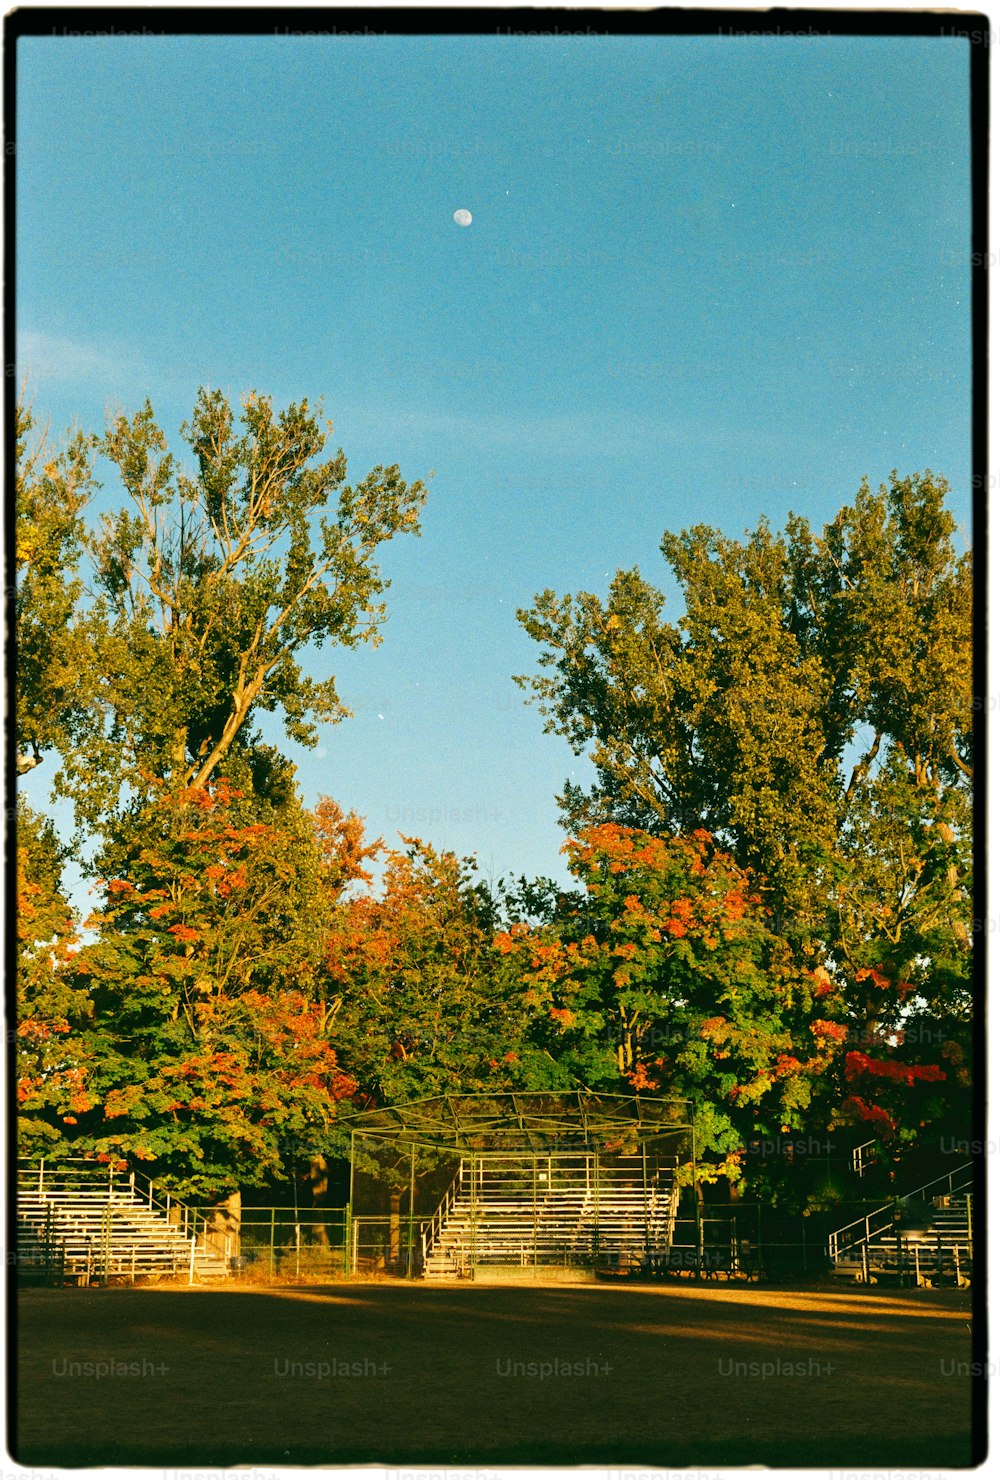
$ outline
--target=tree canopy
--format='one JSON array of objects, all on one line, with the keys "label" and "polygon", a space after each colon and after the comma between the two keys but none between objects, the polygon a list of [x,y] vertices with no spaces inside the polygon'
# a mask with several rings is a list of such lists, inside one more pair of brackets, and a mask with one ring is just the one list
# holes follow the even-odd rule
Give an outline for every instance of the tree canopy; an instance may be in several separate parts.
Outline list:
[{"label": "tree canopy", "polygon": [[17,768],[19,775],[34,769],[48,752],[71,749],[93,693],[90,636],[80,608],[83,586],[79,571],[85,545],[84,511],[96,488],[93,472],[94,439],[76,431],[62,448],[53,446],[47,432],[38,435],[31,406],[22,398],[15,411],[15,601]]},{"label": "tree canopy", "polygon": [[56,785],[73,799],[82,822],[100,831],[127,801],[149,795],[162,783],[176,790],[203,787],[221,773],[263,795],[289,781],[288,764],[254,733],[254,718],[262,712],[281,712],[288,737],[307,747],[316,744],[316,724],[339,721],[347,712],[337,693],[335,676],[316,680],[302,663],[305,651],[378,642],[388,584],[375,561],[380,546],[399,534],[417,533],[426,490],[420,482],[406,483],[396,465],[375,467],[360,483],[348,483],[343,452],[322,458],[330,430],[304,400],[276,413],[269,398],[254,392],[245,397],[238,417],[220,391],[202,390],[183,435],[194,458],[190,470],[171,453],[149,403],[132,418],[119,414],[93,447],[117,470],[125,503],[76,538],[87,554],[91,598],[87,607],[88,661],[96,681],[61,748],[62,769]]},{"label": "tree canopy", "polygon": [[703,829],[753,875],[770,923],[800,971],[825,972],[843,1033],[856,1044],[848,1072],[856,1092],[837,1101],[830,1072],[829,1100],[882,1125],[877,1102],[891,1075],[864,1058],[885,1049],[918,1011],[963,1022],[970,1011],[972,703],[971,662],[971,558],[957,551],[945,480],[929,474],[899,477],[874,493],[867,484],[818,534],[794,514],[782,536],[762,523],[740,542],[702,525],[664,538],[660,547],[684,598],[684,614],[676,624],[663,619],[664,595],[633,570],[617,572],[607,596],[542,594],[518,618],[541,647],[539,672],[519,679],[543,712],[546,725],[593,759],[598,778],[589,793],[568,784],[559,802],[565,822],[577,832],[616,823],[664,837],[692,837]]},{"label": "tree canopy", "polygon": [[169,1176],[182,1196],[260,1183],[282,1171],[282,1145],[288,1138],[321,1134],[355,1086],[330,1039],[328,1012],[316,986],[324,940],[325,866],[322,850],[307,816],[285,807],[265,823],[223,779],[213,786],[165,794],[146,809],[117,874],[103,882],[104,905],[89,922],[97,937],[79,949],[72,963],[73,978],[87,989],[91,1020],[80,1041],[86,1098],[71,1122],[77,1147],[103,1157],[132,1157]]},{"label": "tree canopy", "polygon": [[[480,882],[474,863],[413,836],[388,845],[329,797],[304,807],[291,761],[257,730],[262,713],[281,713],[290,740],[313,745],[318,726],[346,716],[333,676],[317,678],[307,653],[378,642],[388,584],[375,559],[384,543],[418,528],[425,489],[388,465],[349,485],[343,453],[324,455],[330,428],[304,400],[279,412],[255,393],[235,413],[221,392],[203,390],[183,435],[193,461],[176,460],[148,405],[54,451],[23,405],[18,414],[16,590],[18,769],[58,757],[55,790],[73,799],[78,826],[96,841],[99,906],[87,922],[75,919],[60,878],[65,850],[46,821],[22,806],[18,818],[18,1084],[22,1149],[141,1161],[183,1195],[202,1198],[280,1176],[291,1147],[328,1146],[343,1106],[381,1106],[441,1093],[627,1089],[688,1100],[696,1109],[702,1180],[763,1185],[776,1174],[747,1158],[762,1137],[840,1130],[900,1147],[965,1121],[971,1058],[971,559],[958,551],[945,482],[929,472],[867,486],[818,532],[794,514],[780,535],[763,522],[738,540],[700,524],[661,540],[683,613],[668,622],[665,595],[633,569],[615,573],[606,596],[542,592],[518,619],[540,648],[538,672],[519,679],[553,730],[595,763],[591,790],[567,784],[559,801],[571,882]],[[120,508],[96,497],[105,465],[122,485]]]}]

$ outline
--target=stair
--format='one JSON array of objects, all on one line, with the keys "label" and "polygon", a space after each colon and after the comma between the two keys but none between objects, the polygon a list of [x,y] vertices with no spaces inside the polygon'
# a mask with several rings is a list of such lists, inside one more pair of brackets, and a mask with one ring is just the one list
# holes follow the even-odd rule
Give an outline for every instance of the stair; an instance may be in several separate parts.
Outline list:
[{"label": "stair", "polygon": [[970,1235],[971,1191],[967,1185],[926,1202],[921,1226],[913,1226],[913,1209],[904,1215],[900,1225],[883,1229],[867,1240],[863,1239],[839,1253],[832,1271],[835,1277],[860,1282],[887,1283],[909,1282],[924,1285],[962,1285],[970,1283],[973,1263],[973,1247]]},{"label": "stair", "polygon": [[192,1268],[192,1240],[130,1185],[116,1187],[103,1169],[95,1169],[89,1174],[39,1176],[35,1171],[19,1174],[16,1201],[19,1254],[28,1278],[42,1268],[52,1277],[85,1282],[91,1279],[133,1279],[154,1276],[189,1276],[201,1281],[228,1277],[226,1261],[201,1243],[196,1243]]},{"label": "stair", "polygon": [[551,1272],[585,1268],[624,1271],[641,1268],[651,1254],[669,1249],[676,1209],[676,1195],[671,1179],[643,1189],[640,1163],[635,1167],[619,1165],[617,1178],[596,1190],[588,1178],[564,1175],[561,1184],[543,1192],[516,1188],[515,1178],[479,1177],[473,1206],[472,1188],[462,1167],[437,1216],[425,1230],[423,1277],[434,1280],[467,1276],[477,1269],[497,1274],[502,1270]]}]

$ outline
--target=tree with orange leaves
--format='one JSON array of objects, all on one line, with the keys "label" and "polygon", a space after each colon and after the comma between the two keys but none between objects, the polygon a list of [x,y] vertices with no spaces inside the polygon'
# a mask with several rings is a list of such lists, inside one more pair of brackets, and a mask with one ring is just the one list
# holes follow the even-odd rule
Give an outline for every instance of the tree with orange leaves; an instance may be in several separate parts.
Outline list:
[{"label": "tree with orange leaves", "polygon": [[586,828],[566,843],[570,869],[584,890],[546,927],[515,926],[498,935],[498,949],[515,969],[527,1002],[550,1021],[570,1057],[581,1063],[589,1051],[591,1088],[613,1088],[625,1080],[635,1091],[689,1099],[695,1107],[701,1153],[715,1169],[706,1173],[739,1181],[743,1174],[742,1151],[752,1139],[802,1125],[837,1047],[837,1037],[813,1033],[816,981],[797,966],[785,942],[772,931],[753,877],[703,830],[670,839],[611,823]]},{"label": "tree with orange leaves", "polygon": [[435,849],[414,837],[404,837],[402,849],[383,848],[380,889],[352,894],[333,903],[324,967],[337,1041],[369,1104],[394,1103],[442,1092],[460,1093],[519,1082],[520,1025],[526,1014],[499,967],[493,945],[497,910],[486,888],[474,879],[474,862]]},{"label": "tree with orange leaves", "polygon": [[260,807],[223,782],[162,795],[142,812],[142,827],[113,877],[103,881],[103,906],[89,923],[97,937],[75,955],[72,976],[88,993],[92,1019],[82,1034],[87,1056],[86,1107],[81,1104],[72,1135],[75,1151],[142,1162],[156,1179],[167,1178],[179,1196],[208,1197],[264,1182],[282,1171],[287,1142],[323,1136],[355,1087],[330,1039],[331,1013],[319,978],[326,902],[358,868],[357,851],[339,857],[336,837],[352,835],[351,823],[327,805],[317,829],[306,815],[289,809],[261,821]]},{"label": "tree with orange leaves", "polygon": [[[836,1051],[813,1104],[828,1126],[853,1127],[859,1141],[878,1128],[902,1146],[969,1122],[973,958],[972,825],[973,717],[982,700],[972,692],[972,556],[962,551],[948,483],[929,471],[891,478],[877,490],[863,479],[855,498],[819,529],[793,514],[780,534],[763,520],[740,539],[703,525],[664,534],[660,547],[683,607],[678,621],[665,619],[666,596],[632,569],[615,572],[606,596],[543,591],[518,619],[540,647],[539,672],[517,680],[531,691],[550,729],[594,762],[596,783],[589,794],[568,783],[561,799],[562,816],[576,833],[600,823],[623,824],[666,838],[706,829],[752,877],[767,909],[770,934],[784,941],[791,960],[825,992],[825,1018],[842,1023],[857,1051],[906,1071],[899,1078],[847,1066],[846,1049]],[[799,1074],[783,1059],[780,1073],[794,1084]]]}]

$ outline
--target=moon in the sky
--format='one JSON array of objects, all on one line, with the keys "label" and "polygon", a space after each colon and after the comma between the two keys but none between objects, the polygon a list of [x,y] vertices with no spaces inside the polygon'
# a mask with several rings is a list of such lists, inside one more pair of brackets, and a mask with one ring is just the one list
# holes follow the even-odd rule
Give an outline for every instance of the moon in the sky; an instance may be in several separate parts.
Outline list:
[{"label": "moon in the sky", "polygon": [[463,208],[455,211],[453,219],[460,227],[468,227],[472,222],[473,218],[471,213],[466,209]]}]

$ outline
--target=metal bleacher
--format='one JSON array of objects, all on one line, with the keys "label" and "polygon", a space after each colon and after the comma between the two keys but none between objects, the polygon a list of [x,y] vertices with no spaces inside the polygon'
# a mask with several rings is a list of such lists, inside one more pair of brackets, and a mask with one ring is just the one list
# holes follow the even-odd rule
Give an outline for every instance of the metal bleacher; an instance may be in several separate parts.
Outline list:
[{"label": "metal bleacher", "polygon": [[44,1162],[18,1163],[16,1209],[19,1269],[23,1279],[86,1284],[97,1281],[174,1277],[193,1282],[226,1277],[227,1262],[211,1245],[205,1219],[141,1177],[90,1161],[77,1161],[48,1165]]},{"label": "metal bleacher", "polygon": [[896,1199],[829,1235],[828,1248],[834,1276],[862,1283],[914,1283],[918,1285],[969,1285],[973,1269],[973,1231],[972,1162],[967,1163]]},{"label": "metal bleacher", "polygon": [[505,1271],[610,1270],[623,1273],[641,1268],[670,1248],[677,1207],[677,1188],[672,1173],[662,1168],[645,1177],[641,1157],[619,1158],[613,1167],[600,1167],[593,1156],[565,1154],[527,1160],[501,1154],[476,1157],[474,1165],[464,1160],[434,1217],[421,1230],[422,1272],[426,1279],[443,1279]]}]

